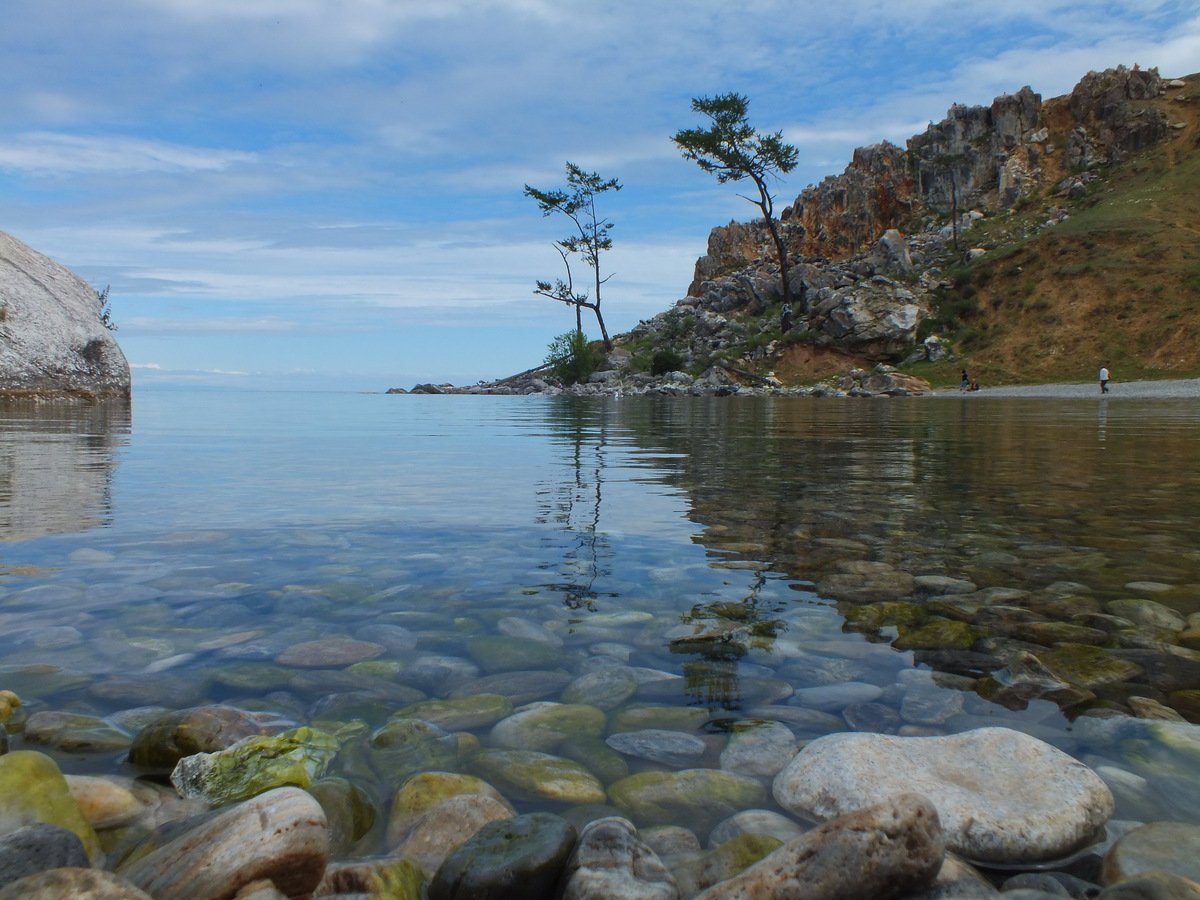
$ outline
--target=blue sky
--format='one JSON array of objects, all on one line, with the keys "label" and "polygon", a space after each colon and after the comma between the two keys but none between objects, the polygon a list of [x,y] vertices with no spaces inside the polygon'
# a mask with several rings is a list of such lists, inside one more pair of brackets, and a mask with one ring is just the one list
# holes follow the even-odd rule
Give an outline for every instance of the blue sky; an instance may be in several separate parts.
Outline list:
[{"label": "blue sky", "polygon": [[198,385],[240,388],[381,390],[426,381],[466,384],[509,374],[539,363],[551,338],[573,326],[571,310],[532,295],[534,280],[559,277],[561,265],[551,243],[567,233],[561,220],[543,219],[521,188],[559,186],[566,159],[623,182],[622,192],[605,196],[603,209],[616,224],[603,303],[610,332],[622,332],[682,297],[713,225],[751,218],[754,208],[680,157],[669,135],[700,122],[690,111],[691,98],[736,90],[751,98],[751,119],[761,130],[779,130],[800,149],[800,166],[777,188],[782,207],[807,185],[844,169],[854,147],[888,139],[899,142],[943,116],[952,102],[983,103],[1028,84],[1047,98],[1067,92],[1087,70],[1136,63],[1175,77],[1200,70],[1200,10],[1193,0],[1008,0],[1000,4],[970,0],[742,0],[103,0],[8,0],[0,45],[0,227],[71,268],[97,287],[111,285],[112,312],[138,388]]}]

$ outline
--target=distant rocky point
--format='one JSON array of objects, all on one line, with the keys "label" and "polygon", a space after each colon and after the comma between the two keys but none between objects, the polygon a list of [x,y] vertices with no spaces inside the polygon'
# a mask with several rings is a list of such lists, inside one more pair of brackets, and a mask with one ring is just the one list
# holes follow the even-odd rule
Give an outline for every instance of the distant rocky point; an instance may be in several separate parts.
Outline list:
[{"label": "distant rocky point", "polygon": [[0,231],[0,396],[42,399],[77,398],[92,399],[119,398],[129,400],[131,392],[131,369],[120,347],[101,318],[102,311],[96,290],[76,274],[6,233]]},{"label": "distant rocky point", "polygon": [[[1164,262],[1174,250],[1134,246],[1131,257],[1109,258],[1108,233],[1076,235],[1075,243],[1052,243],[1066,221],[1102,202],[1140,166],[1166,172],[1194,157],[1200,144],[1196,111],[1200,76],[1164,80],[1156,69],[1119,67],[1085,75],[1068,95],[1045,101],[1028,86],[996,98],[989,106],[952,105],[946,117],[900,146],[885,142],[857,149],[845,171],[806,188],[780,214],[782,235],[788,246],[791,306],[783,306],[772,240],[762,220],[715,227],[682,300],[613,339],[614,349],[584,384],[562,384],[544,367],[470,387],[420,383],[410,393],[629,395],[793,394],[891,396],[925,392],[929,386],[906,370],[957,377],[957,370],[996,360],[994,371],[1032,374],[1057,345],[1082,346],[1071,324],[1074,309],[1117,290],[1105,266],[1122,266],[1121,301],[1137,310],[1144,341],[1124,334],[1126,344],[1152,348],[1120,360],[1123,367],[1180,375],[1191,370],[1190,356],[1175,346],[1170,366],[1153,356],[1163,334],[1188,334],[1190,306]],[[1146,226],[1161,245],[1177,227],[1167,212]],[[1182,175],[1161,190],[1186,195],[1190,182]],[[1145,155],[1165,147],[1167,156],[1147,164]],[[1004,261],[1025,245],[1028,255]],[[1088,318],[1090,340],[1097,319]]]}]

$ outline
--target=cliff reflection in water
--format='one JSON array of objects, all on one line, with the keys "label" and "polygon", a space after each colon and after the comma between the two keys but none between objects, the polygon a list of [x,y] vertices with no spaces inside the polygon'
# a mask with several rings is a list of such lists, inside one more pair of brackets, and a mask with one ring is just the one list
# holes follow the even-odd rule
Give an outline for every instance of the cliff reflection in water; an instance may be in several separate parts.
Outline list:
[{"label": "cliff reflection in water", "polygon": [[1181,645],[1150,613],[1160,605],[1182,619],[1200,608],[1200,471],[1192,459],[1200,440],[1200,419],[1186,403],[1116,404],[1096,410],[1095,402],[946,400],[837,402],[817,399],[782,402],[710,399],[641,400],[572,407],[577,481],[559,488],[559,521],[577,537],[575,598],[594,597],[593,584],[607,554],[601,521],[604,446],[609,441],[632,442],[662,482],[682,492],[712,564],[744,579],[742,600],[698,603],[686,614],[669,650],[695,659],[684,666],[691,701],[736,708],[745,701],[737,662],[749,647],[763,647],[779,636],[778,602],[761,603],[755,585],[786,580],[799,599],[835,605],[847,630],[914,654],[915,661],[966,678],[959,683],[1012,708],[1043,697],[1073,712],[1100,705],[1125,709],[1130,696],[1150,696],[1193,717],[1200,683],[1200,655]]},{"label": "cliff reflection in water", "polygon": [[84,531],[110,522],[112,510],[112,480],[116,464],[116,450],[127,443],[131,425],[131,408],[127,402],[59,403],[0,401],[0,541],[26,539],[43,535]]}]

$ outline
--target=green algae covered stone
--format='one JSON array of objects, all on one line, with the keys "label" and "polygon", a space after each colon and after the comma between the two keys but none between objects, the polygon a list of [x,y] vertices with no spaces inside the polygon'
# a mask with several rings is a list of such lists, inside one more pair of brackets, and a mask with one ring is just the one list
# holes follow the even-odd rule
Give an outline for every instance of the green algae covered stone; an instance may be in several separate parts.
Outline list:
[{"label": "green algae covered stone", "polygon": [[940,649],[957,650],[969,650],[983,634],[980,630],[964,622],[949,619],[935,618],[915,628],[901,628],[900,636],[892,644],[896,649],[909,650],[923,649],[934,650]]},{"label": "green algae covered stone", "polygon": [[524,670],[554,669],[561,663],[562,652],[548,643],[525,638],[516,638],[503,635],[484,635],[471,638],[467,643],[467,652],[471,659],[478,664],[483,671],[490,673]]},{"label": "green algae covered stone", "polygon": [[37,751],[14,751],[0,756],[0,834],[6,834],[28,825],[41,823],[65,828],[79,837],[90,859],[96,864],[102,857],[102,851],[95,832],[85,819],[77,803],[72,797],[66,780],[53,759]]},{"label": "green algae covered stone", "polygon": [[507,795],[519,800],[550,801],[570,804],[603,803],[606,797],[604,789],[599,780],[581,765],[570,760],[537,751],[511,750],[483,750],[470,759],[470,768]]},{"label": "green algae covered stone", "polygon": [[1082,644],[1061,644],[1056,647],[1036,654],[1039,660],[1056,676],[1069,683],[1090,689],[1105,685],[1129,680],[1142,673],[1142,668],[1132,661],[1117,657],[1100,648]]},{"label": "green algae covered stone", "polygon": [[171,775],[171,781],[182,796],[203,799],[215,806],[248,799],[275,788],[291,785],[307,789],[322,774],[340,747],[334,736],[310,727],[302,727],[279,735],[250,737],[225,750],[210,754],[196,754],[182,759]]},{"label": "green algae covered stone", "polygon": [[765,791],[759,779],[712,769],[697,768],[671,772],[649,771],[629,776],[609,786],[609,800],[625,815],[639,825],[682,824],[703,832],[717,822],[745,809],[761,807],[765,800]]}]

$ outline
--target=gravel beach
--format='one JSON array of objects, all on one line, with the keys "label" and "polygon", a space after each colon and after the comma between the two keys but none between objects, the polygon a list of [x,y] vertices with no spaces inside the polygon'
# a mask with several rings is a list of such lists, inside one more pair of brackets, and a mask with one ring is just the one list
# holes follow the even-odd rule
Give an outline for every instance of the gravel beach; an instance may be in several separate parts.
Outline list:
[{"label": "gravel beach", "polygon": [[957,389],[941,389],[925,395],[939,397],[962,396],[974,398],[1004,398],[1089,399],[1123,400],[1200,399],[1200,379],[1181,379],[1175,380],[1122,382],[1110,380],[1108,395],[1101,395],[1098,382],[990,387],[985,387],[976,392],[963,394]]}]

